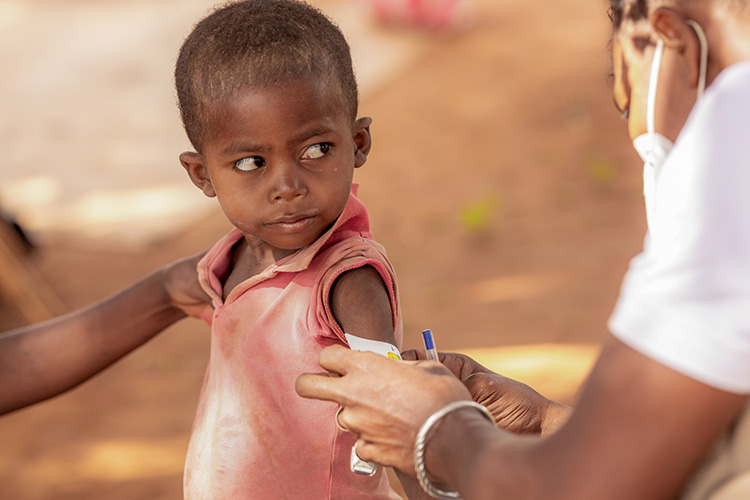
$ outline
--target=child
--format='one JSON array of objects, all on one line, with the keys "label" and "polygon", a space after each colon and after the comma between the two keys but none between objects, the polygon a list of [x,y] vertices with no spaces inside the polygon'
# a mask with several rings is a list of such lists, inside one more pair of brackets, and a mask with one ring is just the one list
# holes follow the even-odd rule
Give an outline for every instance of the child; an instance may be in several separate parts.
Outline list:
[{"label": "child", "polygon": [[184,481],[185,499],[248,499],[399,498],[390,488],[381,467],[372,478],[355,474],[348,469],[355,436],[337,427],[335,403],[305,400],[295,393],[295,380],[300,373],[316,369],[320,349],[331,344],[345,344],[344,332],[400,345],[402,335],[395,275],[382,247],[372,239],[366,211],[352,186],[353,170],[364,165],[371,145],[369,117],[356,118],[358,97],[349,48],[341,32],[319,10],[294,0],[256,0],[227,4],[198,23],[183,44],[174,71],[184,129],[196,151],[183,153],[179,158],[194,184],[208,197],[216,197],[234,229],[214,246],[198,265],[199,279],[213,302],[211,355],[188,450]]}]

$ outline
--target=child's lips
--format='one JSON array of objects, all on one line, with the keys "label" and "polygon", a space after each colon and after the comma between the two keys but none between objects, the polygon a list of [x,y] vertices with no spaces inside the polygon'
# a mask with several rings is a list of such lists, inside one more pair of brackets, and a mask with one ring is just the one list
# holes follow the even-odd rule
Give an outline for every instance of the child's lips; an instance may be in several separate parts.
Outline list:
[{"label": "child's lips", "polygon": [[288,233],[294,233],[302,231],[308,228],[315,220],[318,216],[313,214],[314,215],[298,215],[282,217],[272,222],[267,224],[277,230]]}]

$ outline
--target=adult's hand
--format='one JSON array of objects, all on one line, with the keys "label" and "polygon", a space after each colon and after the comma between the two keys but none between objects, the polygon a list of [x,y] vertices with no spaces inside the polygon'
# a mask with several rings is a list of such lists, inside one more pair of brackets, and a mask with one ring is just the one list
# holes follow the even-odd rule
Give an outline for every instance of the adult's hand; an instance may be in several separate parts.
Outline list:
[{"label": "adult's hand", "polygon": [[[549,400],[527,385],[493,372],[466,355],[455,353],[443,353],[438,353],[441,363],[463,382],[475,401],[487,407],[494,417],[498,427],[517,434],[536,434],[547,435],[557,430],[568,418],[572,411],[572,407]],[[405,360],[426,360],[425,352],[420,350],[407,350],[402,355]]]},{"label": "adult's hand", "polygon": [[336,345],[324,348],[319,357],[320,364],[330,374],[303,374],[297,379],[296,390],[303,397],[329,400],[339,403],[343,408],[337,419],[341,425],[358,435],[357,452],[361,458],[397,468],[414,475],[413,455],[415,439],[420,427],[432,413],[453,401],[470,399],[471,395],[461,382],[445,367],[435,361],[397,362],[369,352],[355,352],[341,346]]}]

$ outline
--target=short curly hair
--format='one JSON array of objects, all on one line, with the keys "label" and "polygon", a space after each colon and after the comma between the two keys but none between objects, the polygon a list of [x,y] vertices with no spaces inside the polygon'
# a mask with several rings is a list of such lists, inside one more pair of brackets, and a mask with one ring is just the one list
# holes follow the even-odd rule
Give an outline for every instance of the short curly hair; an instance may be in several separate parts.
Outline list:
[{"label": "short curly hair", "polygon": [[629,20],[634,22],[648,18],[649,8],[649,0],[609,0],[610,5],[608,10],[609,16],[612,22],[613,31],[617,31],[625,20]]},{"label": "short curly hair", "polygon": [[305,79],[321,81],[338,89],[346,112],[355,120],[358,106],[358,94],[349,45],[339,28],[319,10],[303,2],[295,0],[247,0],[227,4],[216,9],[196,24],[180,49],[175,68],[175,82],[179,109],[185,131],[194,148],[200,153],[209,127],[207,116],[210,107],[220,105],[238,94],[251,88],[271,88],[293,80]]}]

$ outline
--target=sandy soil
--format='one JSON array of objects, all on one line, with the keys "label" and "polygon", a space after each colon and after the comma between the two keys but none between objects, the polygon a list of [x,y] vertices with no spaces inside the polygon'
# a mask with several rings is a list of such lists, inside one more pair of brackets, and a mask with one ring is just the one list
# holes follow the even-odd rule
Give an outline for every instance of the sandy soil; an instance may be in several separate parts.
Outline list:
[{"label": "sandy soil", "polygon": [[[608,27],[604,2],[572,0],[538,3],[515,0],[478,0],[473,3],[474,21],[468,28],[451,34],[422,34],[418,56],[362,100],[361,114],[373,116],[374,149],[366,166],[356,173],[361,197],[369,208],[375,235],[385,245],[399,275],[405,327],[405,347],[419,347],[419,331],[429,326],[437,333],[441,350],[546,344],[596,345],[606,336],[606,324],[629,259],[640,249],[644,228],[639,163],[628,142],[626,128],[612,106],[607,43]],[[66,395],[0,419],[0,498],[18,500],[55,499],[180,499],[182,462],[208,353],[208,330],[198,321],[186,319],[103,374]],[[35,264],[69,308],[80,307],[113,292],[166,262],[206,248],[229,228],[216,207],[177,233],[138,250],[83,244],[59,234],[45,239],[35,258]],[[6,329],[17,325],[6,303],[1,326]],[[564,398],[573,399],[574,386]]]}]

